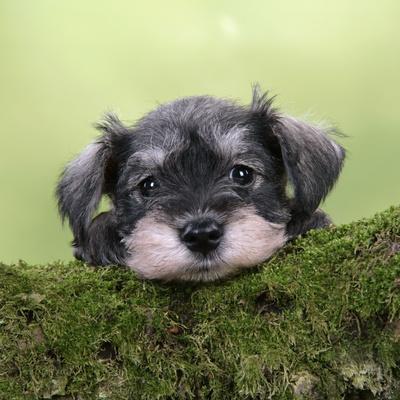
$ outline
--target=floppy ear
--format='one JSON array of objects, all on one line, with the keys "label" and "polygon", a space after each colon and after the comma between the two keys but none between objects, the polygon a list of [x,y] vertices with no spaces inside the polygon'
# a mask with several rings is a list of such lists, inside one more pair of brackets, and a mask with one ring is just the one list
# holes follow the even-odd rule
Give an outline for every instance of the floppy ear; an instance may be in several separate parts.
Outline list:
[{"label": "floppy ear", "polygon": [[115,115],[108,114],[102,123],[95,126],[104,133],[94,142],[90,144],[73,160],[68,164],[61,175],[56,191],[59,211],[63,220],[67,217],[74,235],[74,245],[79,246],[84,244],[87,238],[87,231],[103,194],[111,192],[115,178],[116,166],[113,151],[115,141],[125,128],[122,125]]},{"label": "floppy ear", "polygon": [[294,189],[294,197],[292,201],[292,214],[306,217],[311,215],[333,187],[341,171],[345,155],[344,149],[329,137],[329,134],[336,133],[334,129],[324,128],[281,114],[272,108],[272,99],[267,98],[267,94],[260,94],[257,86],[253,94],[252,110],[264,118],[269,142],[271,142],[275,150],[279,147],[282,160],[289,180]]},{"label": "floppy ear", "polygon": [[280,145],[283,162],[289,179],[294,189],[294,212],[302,214],[309,214],[313,213],[332,188],[336,181],[340,173],[343,163],[345,155],[344,149],[330,138],[327,134],[333,131],[312,125],[288,116],[280,116],[271,129],[276,136]]}]

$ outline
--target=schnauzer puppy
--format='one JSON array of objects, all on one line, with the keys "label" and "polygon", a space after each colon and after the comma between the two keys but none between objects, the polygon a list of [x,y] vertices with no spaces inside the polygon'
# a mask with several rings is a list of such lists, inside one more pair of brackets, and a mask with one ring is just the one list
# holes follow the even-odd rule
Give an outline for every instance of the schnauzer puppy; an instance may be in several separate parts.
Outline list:
[{"label": "schnauzer puppy", "polygon": [[[344,149],[328,136],[333,130],[311,125],[281,113],[271,105],[273,101],[255,87],[251,106],[241,106],[232,101],[205,96],[183,98],[160,106],[142,118],[133,126],[124,126],[115,115],[110,114],[96,127],[103,133],[66,167],[58,183],[57,194],[61,216],[68,219],[74,235],[73,247],[75,257],[94,265],[116,264],[128,266],[144,279],[212,281],[230,275],[266,260],[289,240],[314,228],[321,228],[330,224],[329,217],[317,208],[333,186],[341,170],[345,154]],[[103,194],[110,198],[110,210],[94,216]]]}]

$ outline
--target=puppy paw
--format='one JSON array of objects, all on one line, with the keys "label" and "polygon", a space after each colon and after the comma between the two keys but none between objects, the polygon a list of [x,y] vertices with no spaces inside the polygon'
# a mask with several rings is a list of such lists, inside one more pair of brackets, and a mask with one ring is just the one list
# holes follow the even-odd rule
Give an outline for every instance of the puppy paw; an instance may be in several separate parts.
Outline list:
[{"label": "puppy paw", "polygon": [[87,261],[84,254],[83,248],[78,246],[73,246],[73,256],[78,260],[83,261]]}]

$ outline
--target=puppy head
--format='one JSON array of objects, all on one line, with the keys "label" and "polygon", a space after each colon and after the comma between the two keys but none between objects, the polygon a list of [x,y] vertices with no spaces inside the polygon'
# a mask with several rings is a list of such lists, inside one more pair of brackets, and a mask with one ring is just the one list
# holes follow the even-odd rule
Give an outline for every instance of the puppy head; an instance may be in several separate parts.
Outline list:
[{"label": "puppy head", "polygon": [[[313,213],[332,187],[338,177],[344,156],[344,150],[329,138],[322,129],[281,114],[271,107],[271,101],[256,88],[251,106],[245,108],[233,102],[204,96],[184,98],[161,106],[144,117],[135,126],[125,127],[114,115],[110,115],[97,127],[104,133],[96,142],[90,145],[65,169],[57,189],[61,214],[69,219],[75,238],[75,246],[85,249],[89,242],[98,241],[98,248],[115,251],[116,245],[104,237],[91,233],[92,219],[102,195],[108,195],[112,203],[111,211],[114,229],[125,253],[106,258],[121,260],[144,278],[170,280],[214,280],[234,273],[243,268],[252,266],[268,258],[288,240]],[[294,196],[290,199],[287,194],[288,181],[293,186]],[[97,258],[92,254],[87,260]]]}]

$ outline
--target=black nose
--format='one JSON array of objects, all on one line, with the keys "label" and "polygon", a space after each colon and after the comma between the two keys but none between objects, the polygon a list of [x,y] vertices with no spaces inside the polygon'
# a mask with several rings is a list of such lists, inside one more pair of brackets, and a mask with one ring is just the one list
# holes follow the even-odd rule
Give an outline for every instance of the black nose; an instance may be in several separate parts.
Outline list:
[{"label": "black nose", "polygon": [[200,252],[204,254],[204,255],[217,248],[220,242],[223,233],[221,225],[214,221],[209,219],[205,219],[188,223],[183,229],[180,236],[182,240],[191,251]]}]

